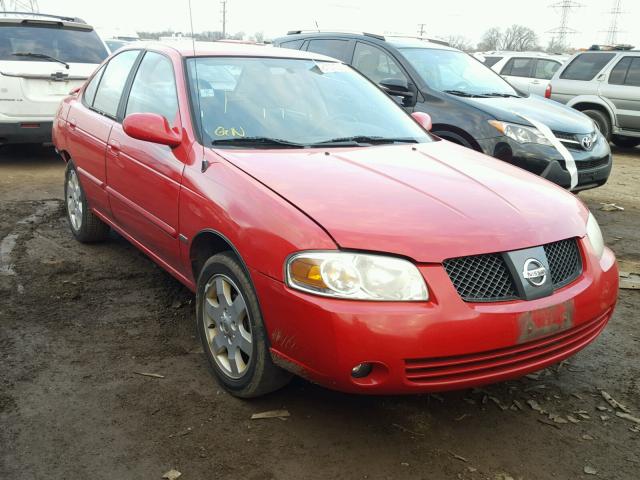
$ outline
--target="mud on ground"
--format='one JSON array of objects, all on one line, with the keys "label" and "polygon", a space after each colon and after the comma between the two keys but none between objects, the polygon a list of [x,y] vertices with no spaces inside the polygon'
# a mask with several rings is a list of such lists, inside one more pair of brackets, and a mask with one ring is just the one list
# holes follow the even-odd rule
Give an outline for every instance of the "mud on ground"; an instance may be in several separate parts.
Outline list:
[{"label": "mud on ground", "polygon": [[[15,148],[0,150],[0,469],[3,479],[157,479],[174,467],[186,479],[324,479],[329,478],[368,479],[560,479],[591,478],[590,472],[607,479],[640,479],[640,426],[620,417],[599,392],[603,390],[640,417],[640,291],[621,290],[617,312],[606,330],[596,342],[565,363],[523,379],[476,390],[428,396],[388,397],[351,396],[329,391],[298,379],[282,391],[254,401],[240,401],[223,392],[208,374],[203,354],[195,337],[193,295],[117,235],[102,245],[80,245],[72,238],[63,215],[62,198],[63,165],[50,150]],[[606,187],[580,194],[599,219],[607,240],[627,269],[640,270],[640,149],[630,153],[616,151],[613,175]],[[292,414],[288,419],[250,420],[251,413],[284,408]],[[622,205],[625,211],[599,211],[600,202]],[[144,377],[134,372],[158,373],[165,378]]]}]

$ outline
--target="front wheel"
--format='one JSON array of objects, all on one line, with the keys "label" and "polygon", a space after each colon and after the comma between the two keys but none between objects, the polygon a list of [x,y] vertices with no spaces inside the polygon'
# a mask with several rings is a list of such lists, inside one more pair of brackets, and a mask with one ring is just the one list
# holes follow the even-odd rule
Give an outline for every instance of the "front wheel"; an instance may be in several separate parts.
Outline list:
[{"label": "front wheel", "polygon": [[640,138],[634,137],[629,137],[614,135],[612,138],[612,142],[617,146],[621,148],[633,148],[640,145]]},{"label": "front wheel", "polygon": [[68,161],[65,176],[65,209],[71,230],[75,238],[82,243],[88,243],[101,241],[107,238],[110,228],[90,211],[85,194],[80,183],[77,171],[72,161]]},{"label": "front wheel", "polygon": [[222,253],[211,257],[204,265],[198,279],[196,312],[197,328],[210,369],[219,381],[232,395],[243,398],[251,398],[269,393],[282,387],[289,381],[291,375],[273,364],[268,347],[268,341],[256,295],[247,275],[235,257],[229,253]]},{"label": "front wheel", "polygon": [[611,140],[611,123],[607,114],[599,110],[584,110],[582,112],[593,120],[604,137],[607,141]]}]

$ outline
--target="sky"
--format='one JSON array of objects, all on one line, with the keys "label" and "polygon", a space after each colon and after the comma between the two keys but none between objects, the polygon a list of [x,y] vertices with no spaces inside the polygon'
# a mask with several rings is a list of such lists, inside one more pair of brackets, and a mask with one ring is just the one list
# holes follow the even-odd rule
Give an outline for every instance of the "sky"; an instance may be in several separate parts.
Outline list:
[{"label": "sky", "polygon": [[[416,35],[419,23],[424,23],[427,37],[443,38],[458,34],[465,37],[474,45],[480,40],[484,31],[491,27],[507,27],[515,23],[530,27],[538,34],[542,45],[546,45],[552,36],[549,32],[560,24],[560,13],[550,6],[552,0],[449,0],[445,1],[419,0],[227,0],[227,33],[242,31],[249,35],[262,31],[266,38],[274,38],[294,29],[315,29],[317,24],[321,30],[342,29],[380,33],[396,33]],[[38,0],[40,12],[81,17],[96,28],[104,37],[118,32],[171,30],[189,33],[189,0],[182,0]],[[578,31],[568,37],[571,47],[587,47],[595,43],[605,43],[611,18],[608,13],[613,7],[613,0],[579,0],[580,6],[569,13],[568,26]],[[622,0],[622,9],[625,13],[619,17],[618,43],[631,43],[640,49],[640,3],[636,0]],[[221,30],[221,0],[191,0],[194,31]]]}]

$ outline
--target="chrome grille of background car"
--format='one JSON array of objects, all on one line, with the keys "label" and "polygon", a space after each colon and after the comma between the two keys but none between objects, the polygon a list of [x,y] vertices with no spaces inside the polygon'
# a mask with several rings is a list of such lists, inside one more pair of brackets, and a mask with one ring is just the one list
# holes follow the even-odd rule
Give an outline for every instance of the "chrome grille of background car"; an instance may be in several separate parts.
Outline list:
[{"label": "chrome grille of background car", "polygon": [[[603,157],[598,159],[592,160],[576,161],[576,166],[578,170],[586,170],[601,167],[606,165],[609,161],[609,157]],[[562,167],[566,169],[566,165],[564,160],[558,160]]]},{"label": "chrome grille of background car", "polygon": [[569,149],[580,150],[586,150],[583,146],[581,142],[583,137],[587,136],[591,136],[594,143],[595,143],[597,136],[595,131],[588,134],[576,134],[565,132],[557,131],[553,131],[553,134],[563,143],[565,147]]},{"label": "chrome grille of background car", "polygon": [[[445,260],[443,264],[455,288],[464,301],[471,302],[493,302],[517,299],[518,296],[513,279],[500,253],[462,257]],[[548,261],[554,290],[573,282],[582,273],[582,265],[577,239],[568,239],[543,245]]]}]

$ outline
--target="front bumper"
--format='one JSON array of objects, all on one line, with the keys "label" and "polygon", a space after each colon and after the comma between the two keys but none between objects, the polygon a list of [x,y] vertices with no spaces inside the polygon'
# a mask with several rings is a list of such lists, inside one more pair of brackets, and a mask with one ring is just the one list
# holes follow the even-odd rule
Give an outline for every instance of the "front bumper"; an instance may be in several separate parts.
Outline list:
[{"label": "front bumper", "polygon": [[0,145],[26,143],[50,143],[52,140],[52,120],[46,121],[32,121],[5,123],[0,123]]},{"label": "front bumper", "polygon": [[[460,298],[442,265],[423,265],[419,267],[429,285],[431,298],[427,303],[392,303],[340,300],[315,296],[292,290],[281,282],[255,271],[251,272],[260,302],[274,361],[292,372],[329,388],[354,393],[389,394],[431,392],[473,387],[519,377],[561,361],[575,353],[596,338],[611,317],[617,299],[618,273],[613,253],[607,249],[600,261],[593,255],[587,241],[580,241],[583,258],[583,272],[577,280],[550,296],[535,300],[488,303],[466,303]],[[374,363],[371,374],[363,378],[352,378],[352,367],[364,362]]]},{"label": "front bumper", "polygon": [[[566,168],[562,155],[552,146],[533,144],[521,144],[505,136],[490,138],[477,141],[484,153],[507,162],[543,177],[565,188],[569,188],[571,180],[570,175]],[[590,151],[573,148],[568,149],[575,161],[578,172],[578,183],[574,191],[590,189],[605,184],[610,174],[612,166],[612,159],[610,147],[601,135]]]}]

